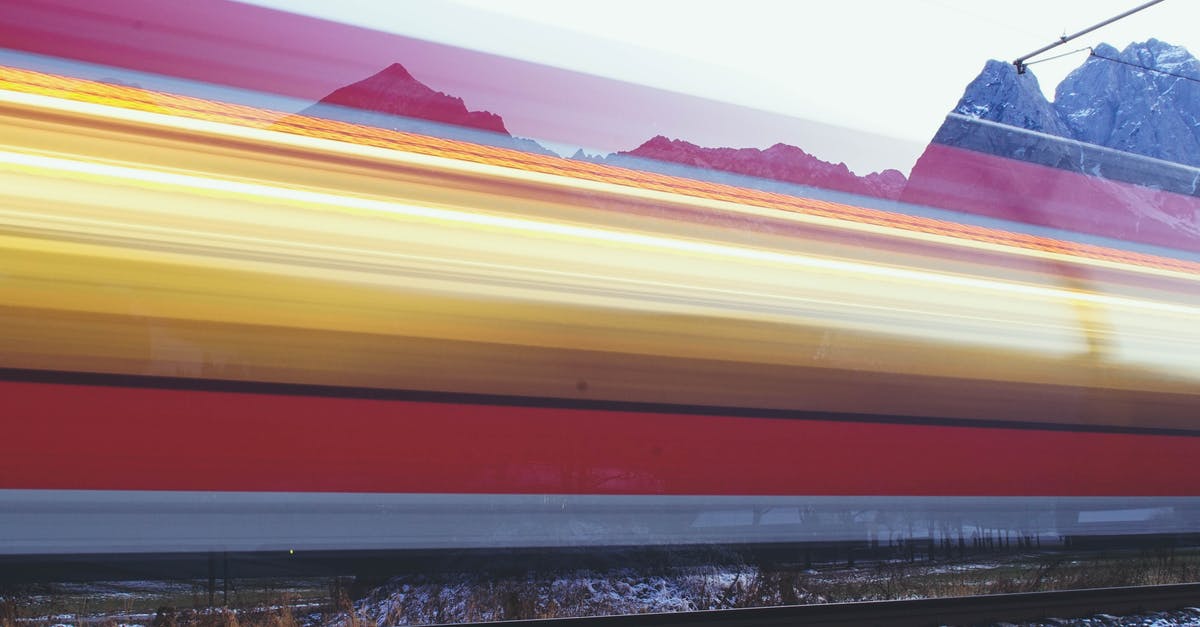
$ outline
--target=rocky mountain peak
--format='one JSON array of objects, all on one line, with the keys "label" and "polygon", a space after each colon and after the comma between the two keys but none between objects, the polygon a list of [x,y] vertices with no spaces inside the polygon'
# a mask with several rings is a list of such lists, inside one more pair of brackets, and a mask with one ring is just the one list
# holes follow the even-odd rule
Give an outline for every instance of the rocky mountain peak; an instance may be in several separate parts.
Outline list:
[{"label": "rocky mountain peak", "polygon": [[1200,166],[1200,82],[1200,63],[1184,48],[1153,39],[1131,44],[1118,53],[1112,46],[1098,46],[1084,64],[1069,74],[1057,88],[1054,107],[1059,117],[1070,129],[1070,136],[1084,142],[1189,165]]},{"label": "rocky mountain peak", "polygon": [[996,60],[989,60],[980,73],[968,86],[952,112],[974,118],[1060,136],[1070,136],[1070,130],[1059,118],[1053,106],[1046,100],[1036,77],[1031,70],[1019,75],[1012,64]]},{"label": "rocky mountain peak", "polygon": [[377,80],[381,80],[386,79],[390,81],[411,81],[418,82],[408,71],[403,65],[397,62],[390,65],[372,77]]},{"label": "rocky mountain peak", "polygon": [[1019,76],[1010,64],[991,60],[968,88],[914,168],[901,198],[906,201],[1106,237],[1189,250],[1200,250],[1200,124],[1200,64],[1185,48],[1152,38],[1118,51],[1110,45],[1097,45],[1085,61],[1057,86],[1053,104],[1045,99],[1031,71]]},{"label": "rocky mountain peak", "polygon": [[486,111],[469,111],[463,100],[432,89],[413,77],[405,67],[398,63],[393,63],[370,77],[337,90],[322,99],[318,104],[341,106],[359,110],[420,119],[440,123],[471,128],[505,135],[509,134],[500,116]]},{"label": "rocky mountain peak", "polygon": [[662,163],[678,164],[706,171],[727,173],[884,198],[895,198],[899,196],[906,179],[899,171],[892,170],[860,176],[855,175],[843,162],[835,164],[823,161],[799,148],[788,144],[778,143],[764,149],[751,148],[705,147],[689,142],[657,135],[631,151],[616,153],[607,161],[618,165],[630,163],[629,158],[651,160]]}]

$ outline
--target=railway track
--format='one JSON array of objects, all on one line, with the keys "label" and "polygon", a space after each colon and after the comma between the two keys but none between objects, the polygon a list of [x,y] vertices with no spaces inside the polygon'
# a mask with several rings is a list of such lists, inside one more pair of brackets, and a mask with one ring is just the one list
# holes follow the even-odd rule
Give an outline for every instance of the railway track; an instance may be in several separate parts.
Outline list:
[{"label": "railway track", "polygon": [[1007,594],[930,599],[806,605],[761,608],[578,618],[493,622],[476,625],[504,625],[508,627],[636,627],[653,625],[660,627],[723,627],[791,625],[886,625],[891,626],[970,625],[1019,622],[1048,618],[1072,618],[1103,614],[1123,615],[1183,608],[1200,603],[1200,584],[1157,585],[1048,592]]}]

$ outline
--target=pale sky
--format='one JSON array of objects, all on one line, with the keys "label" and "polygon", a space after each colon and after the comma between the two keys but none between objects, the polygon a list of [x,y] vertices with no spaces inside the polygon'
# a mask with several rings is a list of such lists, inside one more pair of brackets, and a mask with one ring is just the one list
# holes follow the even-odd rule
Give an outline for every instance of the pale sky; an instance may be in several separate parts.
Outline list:
[{"label": "pale sky", "polygon": [[[1140,0],[1011,0],[986,4],[964,0],[603,0],[412,0],[389,2],[366,0],[252,0],[252,3],[727,102],[867,132],[879,140],[879,150],[863,150],[861,141],[818,141],[819,146],[795,137],[782,137],[829,161],[844,161],[859,173],[894,166],[906,172],[987,58],[1010,60],[1140,4]],[[1042,56],[1106,42],[1119,47],[1153,37],[1200,52],[1200,1],[1167,0]],[[1048,95],[1065,74],[1085,60],[1086,52],[1032,66]],[[509,128],[514,134],[538,137],[534,129]]]}]

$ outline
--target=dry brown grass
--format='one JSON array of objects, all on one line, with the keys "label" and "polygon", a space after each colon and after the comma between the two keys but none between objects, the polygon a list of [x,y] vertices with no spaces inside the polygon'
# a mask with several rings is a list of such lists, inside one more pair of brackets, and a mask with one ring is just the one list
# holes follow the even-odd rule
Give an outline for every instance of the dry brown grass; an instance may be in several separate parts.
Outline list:
[{"label": "dry brown grass", "polygon": [[1020,561],[999,562],[987,568],[980,568],[967,562],[935,565],[897,562],[882,562],[870,569],[862,569],[858,576],[824,577],[798,586],[827,601],[876,600],[962,596],[1140,585],[1154,585],[1200,581],[1200,554],[1191,552],[1159,551],[1132,555],[1097,557],[1044,556]]},{"label": "dry brown grass", "polygon": [[0,601],[0,627],[16,627],[18,616],[18,611],[16,599],[4,599]]}]

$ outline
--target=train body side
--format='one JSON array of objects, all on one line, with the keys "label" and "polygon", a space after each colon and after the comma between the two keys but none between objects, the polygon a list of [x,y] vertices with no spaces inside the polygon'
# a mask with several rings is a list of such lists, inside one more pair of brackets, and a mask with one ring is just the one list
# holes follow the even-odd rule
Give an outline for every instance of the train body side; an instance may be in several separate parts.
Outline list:
[{"label": "train body side", "polygon": [[0,104],[0,245],[7,265],[0,279],[0,385],[7,423],[0,458],[0,554],[306,549],[447,548],[757,542],[948,536],[991,529],[1055,536],[1099,521],[1105,533],[1198,533],[1193,462],[1200,452],[1197,271],[1187,263],[967,227],[440,140],[353,129],[352,125],[269,119],[237,124],[218,106],[204,119],[7,90]]}]

